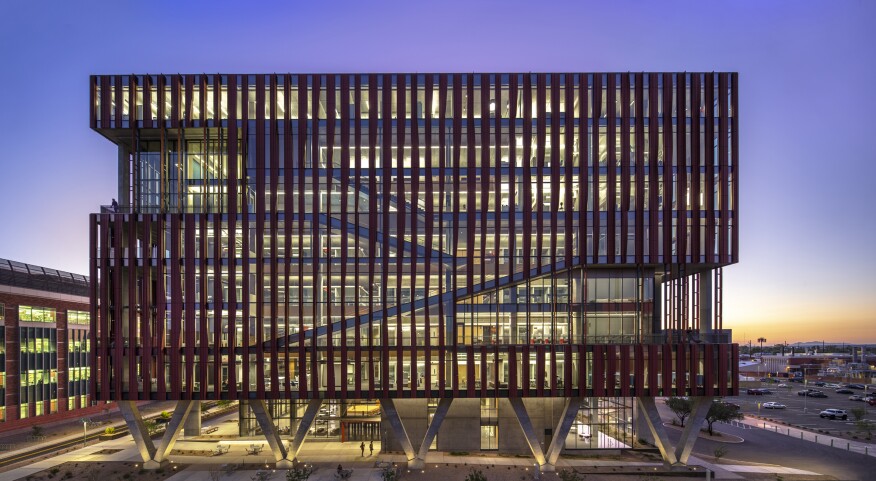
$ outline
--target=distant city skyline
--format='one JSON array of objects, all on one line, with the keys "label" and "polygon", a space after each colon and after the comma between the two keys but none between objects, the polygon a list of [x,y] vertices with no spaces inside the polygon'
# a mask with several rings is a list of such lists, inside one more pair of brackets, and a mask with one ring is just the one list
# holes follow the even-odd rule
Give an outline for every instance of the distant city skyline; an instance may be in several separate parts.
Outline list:
[{"label": "distant city skyline", "polygon": [[737,2],[705,9],[699,2],[616,2],[606,6],[557,1],[539,9],[527,2],[448,2],[423,7],[405,2],[270,4],[242,9],[233,2],[129,4],[97,1],[86,8],[72,4],[17,3],[0,5],[0,51],[6,75],[0,76],[0,130],[5,148],[0,164],[1,257],[88,275],[88,215],[116,196],[116,151],[88,127],[88,75],[98,73],[461,71],[738,71],[740,76],[740,249],[740,263],[725,269],[724,323],[741,345],[765,336],[769,344],[823,339],[827,342],[876,342],[876,249],[871,248],[876,235],[876,190],[870,188],[876,169],[871,141],[876,97],[869,80],[876,77],[876,58],[871,51],[876,35],[868,23],[876,16],[876,2]]}]

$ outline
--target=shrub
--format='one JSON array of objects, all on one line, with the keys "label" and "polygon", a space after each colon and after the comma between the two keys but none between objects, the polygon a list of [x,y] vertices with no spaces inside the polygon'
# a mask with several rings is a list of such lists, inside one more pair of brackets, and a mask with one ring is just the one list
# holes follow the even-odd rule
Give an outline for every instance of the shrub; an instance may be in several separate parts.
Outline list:
[{"label": "shrub", "polygon": [[289,481],[307,481],[307,480],[313,472],[312,466],[304,465],[297,465],[291,469],[286,472],[286,480]]},{"label": "shrub", "polygon": [[487,481],[487,479],[483,472],[477,469],[472,468],[467,476],[466,475],[465,481]]},{"label": "shrub", "polygon": [[115,432],[115,428],[111,426],[105,428],[104,433],[107,435],[113,435]]}]

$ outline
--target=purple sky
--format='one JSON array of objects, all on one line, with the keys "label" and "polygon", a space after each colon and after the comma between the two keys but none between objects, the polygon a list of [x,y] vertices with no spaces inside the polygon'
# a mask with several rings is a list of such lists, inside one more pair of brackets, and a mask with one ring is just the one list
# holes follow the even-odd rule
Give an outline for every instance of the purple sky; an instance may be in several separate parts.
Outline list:
[{"label": "purple sky", "polygon": [[0,256],[87,274],[88,253],[87,215],[113,198],[117,183],[114,145],[88,129],[88,78],[89,74],[431,71],[738,71],[740,75],[741,263],[725,269],[725,327],[733,328],[737,343],[762,336],[773,342],[808,340],[876,341],[876,156],[873,149],[876,65],[876,1],[757,1],[709,2],[625,1],[603,6],[577,1],[309,2],[143,2],[116,1],[44,2],[9,1],[0,3],[0,219]]}]

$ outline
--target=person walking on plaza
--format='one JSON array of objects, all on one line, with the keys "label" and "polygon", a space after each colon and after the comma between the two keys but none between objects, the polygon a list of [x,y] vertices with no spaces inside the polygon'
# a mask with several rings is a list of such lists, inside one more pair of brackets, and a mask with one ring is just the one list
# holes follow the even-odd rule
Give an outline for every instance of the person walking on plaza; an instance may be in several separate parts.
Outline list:
[{"label": "person walking on plaza", "polygon": [[361,456],[364,457],[364,453],[365,445],[364,441],[363,441],[360,446],[361,452]]},{"label": "person walking on plaza", "polygon": [[373,454],[373,450],[374,448],[373,443],[373,439],[369,444],[369,449],[370,453],[369,456],[372,456]]}]

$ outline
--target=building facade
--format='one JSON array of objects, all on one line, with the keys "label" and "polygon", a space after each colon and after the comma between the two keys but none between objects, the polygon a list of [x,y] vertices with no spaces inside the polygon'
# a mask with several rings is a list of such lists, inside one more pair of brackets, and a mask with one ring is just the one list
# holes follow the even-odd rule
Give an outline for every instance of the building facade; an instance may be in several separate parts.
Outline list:
[{"label": "building facade", "polygon": [[41,424],[81,415],[84,410],[92,409],[89,391],[90,321],[89,282],[87,277],[75,274],[4,259],[0,259],[0,366],[0,432]]},{"label": "building facade", "polygon": [[451,400],[473,399],[481,437],[491,438],[503,410],[514,415],[533,454],[532,402],[560,402],[562,415],[549,444],[569,433],[583,409],[597,409],[607,400],[629,407],[628,425],[637,406],[664,395],[717,396],[737,393],[738,348],[721,322],[721,268],[738,261],[738,82],[736,73],[555,73],[549,74],[108,75],[91,77],[91,127],[118,146],[119,204],[91,216],[92,388],[97,399],[119,401],[233,399],[250,403],[256,418],[284,402],[300,431],[317,408],[311,400],[377,400],[396,441],[410,455],[401,413],[420,402],[424,426],[454,415]]}]

